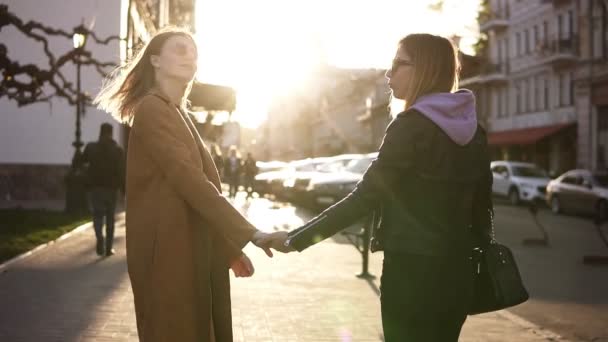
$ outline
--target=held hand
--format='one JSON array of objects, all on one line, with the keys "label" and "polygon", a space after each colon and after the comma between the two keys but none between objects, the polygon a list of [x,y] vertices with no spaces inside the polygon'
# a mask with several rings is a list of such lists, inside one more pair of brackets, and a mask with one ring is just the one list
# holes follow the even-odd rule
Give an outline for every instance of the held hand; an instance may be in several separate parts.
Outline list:
[{"label": "held hand", "polygon": [[252,243],[258,247],[264,250],[268,257],[273,257],[273,254],[270,248],[271,247],[269,243],[267,242],[267,238],[270,234],[265,233],[260,231],[257,231],[253,236],[251,240]]},{"label": "held hand", "polygon": [[295,251],[293,247],[284,245],[288,238],[288,233],[283,231],[281,232],[276,232],[271,234],[267,234],[267,235],[259,240],[260,244],[270,247],[274,249],[283,253],[287,253]]},{"label": "held hand", "polygon": [[230,267],[234,273],[236,277],[250,277],[254,274],[255,270],[251,261],[244,253],[239,258],[232,263]]}]

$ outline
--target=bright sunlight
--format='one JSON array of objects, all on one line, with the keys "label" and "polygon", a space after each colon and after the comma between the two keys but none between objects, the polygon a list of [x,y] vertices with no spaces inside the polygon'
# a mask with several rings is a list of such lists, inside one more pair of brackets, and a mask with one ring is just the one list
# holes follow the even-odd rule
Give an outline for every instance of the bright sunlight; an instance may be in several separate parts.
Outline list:
[{"label": "bright sunlight", "polygon": [[232,117],[244,126],[254,128],[261,124],[266,117],[268,106],[273,96],[288,92],[302,82],[316,66],[324,63],[345,68],[386,68],[393,57],[398,40],[409,33],[418,32],[429,32],[446,36],[457,35],[462,37],[460,47],[464,52],[471,53],[471,47],[479,34],[475,18],[480,0],[445,0],[438,10],[433,10],[429,5],[438,1],[404,0],[311,0],[303,1],[281,0],[197,0],[196,11],[197,22],[196,35],[199,46],[199,81],[230,86],[237,90],[237,108]]}]

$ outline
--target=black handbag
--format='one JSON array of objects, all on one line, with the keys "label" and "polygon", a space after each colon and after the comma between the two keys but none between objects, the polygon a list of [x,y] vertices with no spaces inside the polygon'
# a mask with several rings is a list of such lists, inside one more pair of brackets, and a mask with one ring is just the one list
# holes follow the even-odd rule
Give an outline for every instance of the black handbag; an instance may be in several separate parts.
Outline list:
[{"label": "black handbag", "polygon": [[503,309],[517,305],[522,303],[529,299],[529,294],[525,288],[518,268],[512,253],[509,248],[496,242],[494,236],[494,227],[492,218],[492,234],[491,241],[484,247],[474,249],[472,257],[474,261],[474,290],[473,299],[469,309],[469,315],[479,314]]}]

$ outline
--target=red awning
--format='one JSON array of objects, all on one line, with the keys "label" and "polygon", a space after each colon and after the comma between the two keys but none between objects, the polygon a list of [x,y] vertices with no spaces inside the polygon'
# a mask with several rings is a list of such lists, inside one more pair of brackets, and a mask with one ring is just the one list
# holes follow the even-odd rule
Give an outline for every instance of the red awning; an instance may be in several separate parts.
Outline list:
[{"label": "red awning", "polygon": [[488,145],[527,145],[535,143],[540,140],[556,133],[567,127],[574,125],[574,123],[566,123],[564,124],[559,124],[555,125],[512,130],[493,132],[489,133],[488,140]]}]

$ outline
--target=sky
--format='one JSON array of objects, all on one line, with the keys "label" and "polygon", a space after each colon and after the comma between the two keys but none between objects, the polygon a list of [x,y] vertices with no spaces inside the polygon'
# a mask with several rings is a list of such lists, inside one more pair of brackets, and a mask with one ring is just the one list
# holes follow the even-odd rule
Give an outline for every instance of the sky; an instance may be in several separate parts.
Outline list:
[{"label": "sky", "polygon": [[434,0],[215,0],[197,0],[196,5],[196,37],[199,48],[199,64],[198,79],[203,82],[231,86],[237,91],[237,108],[232,117],[246,127],[255,128],[266,118],[267,107],[274,94],[287,91],[297,85],[317,65],[324,63],[343,68],[387,68],[395,53],[398,40],[409,33],[426,32],[445,36],[458,35],[462,37],[460,48],[467,53],[472,53],[472,45],[478,37],[476,18],[480,0],[443,0],[442,11],[433,11],[429,6]]}]

